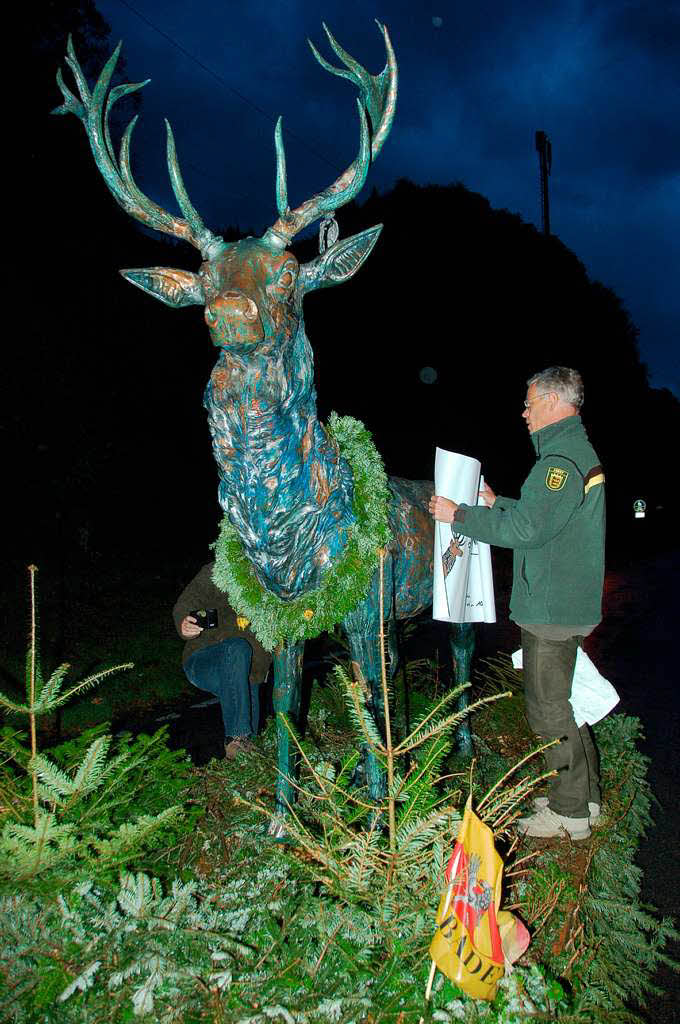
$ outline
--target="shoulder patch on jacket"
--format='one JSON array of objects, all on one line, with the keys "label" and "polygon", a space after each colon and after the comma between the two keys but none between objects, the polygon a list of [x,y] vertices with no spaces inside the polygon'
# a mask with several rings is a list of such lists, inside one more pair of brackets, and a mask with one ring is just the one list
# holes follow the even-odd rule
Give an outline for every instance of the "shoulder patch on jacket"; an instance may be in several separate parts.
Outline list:
[{"label": "shoulder patch on jacket", "polygon": [[548,490],[555,491],[561,490],[568,478],[569,472],[563,468],[550,466],[547,471],[545,479],[545,484]]}]

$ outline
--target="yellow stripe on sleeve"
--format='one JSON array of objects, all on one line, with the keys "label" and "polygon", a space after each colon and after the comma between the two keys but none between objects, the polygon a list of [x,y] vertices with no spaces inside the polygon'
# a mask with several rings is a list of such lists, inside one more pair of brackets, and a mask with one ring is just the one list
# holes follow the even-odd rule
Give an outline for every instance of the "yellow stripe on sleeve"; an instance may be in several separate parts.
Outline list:
[{"label": "yellow stripe on sleeve", "polygon": [[584,488],[584,494],[588,494],[589,490],[596,485],[600,485],[604,483],[605,479],[604,473],[601,473],[588,480]]}]

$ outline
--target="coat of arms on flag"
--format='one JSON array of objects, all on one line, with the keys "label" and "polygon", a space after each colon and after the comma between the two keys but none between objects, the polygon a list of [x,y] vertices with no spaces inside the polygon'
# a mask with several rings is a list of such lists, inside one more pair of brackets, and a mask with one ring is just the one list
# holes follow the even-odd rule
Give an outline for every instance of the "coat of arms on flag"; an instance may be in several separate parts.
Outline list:
[{"label": "coat of arms on flag", "polygon": [[493,1000],[506,967],[521,956],[529,944],[529,933],[521,921],[500,908],[503,863],[495,848],[493,833],[472,810],[469,798],[458,837],[446,871],[448,888],[441,899],[436,919],[437,930],[430,946],[430,954],[435,965],[468,995],[478,999]]}]

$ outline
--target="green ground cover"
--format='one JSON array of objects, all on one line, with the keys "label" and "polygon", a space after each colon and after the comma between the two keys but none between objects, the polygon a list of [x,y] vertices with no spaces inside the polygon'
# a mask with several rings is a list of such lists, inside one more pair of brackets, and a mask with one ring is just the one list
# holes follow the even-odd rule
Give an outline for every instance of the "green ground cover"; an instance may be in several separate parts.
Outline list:
[{"label": "green ground cover", "polygon": [[[300,744],[300,793],[287,843],[274,843],[267,835],[275,787],[275,728],[270,721],[252,756],[195,769],[181,753],[168,751],[163,730],[154,737],[121,736],[109,745],[101,727],[47,749],[31,750],[30,716],[9,716],[2,737],[0,790],[0,1000],[6,1019],[21,1024],[83,1024],[143,1020],[253,1024],[327,1021],[407,1024],[425,1021],[634,1021],[639,1008],[653,1006],[652,976],[673,933],[671,924],[640,904],[640,875],[634,855],[650,819],[651,799],[637,720],[614,714],[597,728],[606,798],[604,821],[583,844],[562,840],[515,843],[507,819],[498,830],[497,842],[507,864],[503,905],[521,916],[530,928],[532,943],[492,1004],[474,1002],[438,974],[430,1004],[424,1002],[431,939],[445,865],[471,784],[475,803],[532,748],[515,674],[503,658],[485,664],[474,680],[475,695],[513,694],[477,709],[472,720],[477,755],[473,766],[456,758],[451,749],[451,729],[429,729],[448,717],[446,704],[417,732],[444,694],[434,665],[421,657],[393,684],[395,743],[411,731],[415,738],[407,759],[395,762],[395,830],[389,829],[386,803],[378,826],[351,780],[362,726],[362,706],[345,674],[335,671],[313,689],[308,728]],[[496,809],[499,822],[540,767],[530,761],[506,778]],[[44,703],[58,699],[59,688],[48,675],[36,683],[33,704],[48,687]],[[407,686],[411,695],[408,721],[400,698]]]},{"label": "green ground cover", "polygon": [[[90,567],[59,572],[41,571],[35,575],[39,593],[38,635],[45,664],[69,663],[69,678],[82,678],[105,667],[128,662],[134,666],[125,673],[112,675],[105,686],[77,696],[54,715],[43,716],[39,724],[47,743],[80,734],[83,730],[164,704],[195,699],[180,666],[181,644],[171,619],[172,602],[196,569],[165,570],[163,574],[153,570],[123,571],[112,566],[101,567],[94,573]],[[8,639],[0,653],[0,689],[16,696],[22,694],[25,657],[25,638],[30,634],[26,598],[5,593],[0,599],[0,612]]]}]

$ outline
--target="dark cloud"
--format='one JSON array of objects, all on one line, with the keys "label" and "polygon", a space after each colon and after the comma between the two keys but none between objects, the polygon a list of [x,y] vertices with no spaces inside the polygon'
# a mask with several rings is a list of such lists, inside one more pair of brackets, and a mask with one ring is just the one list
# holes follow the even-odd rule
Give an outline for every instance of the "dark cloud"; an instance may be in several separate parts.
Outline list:
[{"label": "dark cloud", "polygon": [[[655,383],[678,387],[674,353],[679,324],[680,134],[678,127],[680,16],[676,3],[575,0],[421,4],[385,0],[370,11],[362,0],[248,0],[205,0],[193,6],[174,0],[135,0],[134,6],[155,29],[119,0],[101,0],[98,7],[124,42],[130,77],[151,77],[135,142],[140,181],[154,196],[171,203],[164,165],[163,114],[172,120],[189,190],[209,222],[218,227],[232,222],[261,231],[275,217],[273,123],[283,113],[292,202],[324,187],[355,156],[358,133],[352,88],[318,68],[306,43],[308,35],[328,55],[320,21],[326,21],[344,46],[375,73],[384,65],[384,54],[373,16],[388,23],[400,63],[400,99],[392,135],[368,182],[384,189],[404,175],[420,182],[461,182],[534,223],[539,219],[534,131],[547,130],[553,143],[552,216],[554,230],[597,278],[617,290],[641,331],[640,346]],[[157,30],[192,54],[187,56]]]}]

